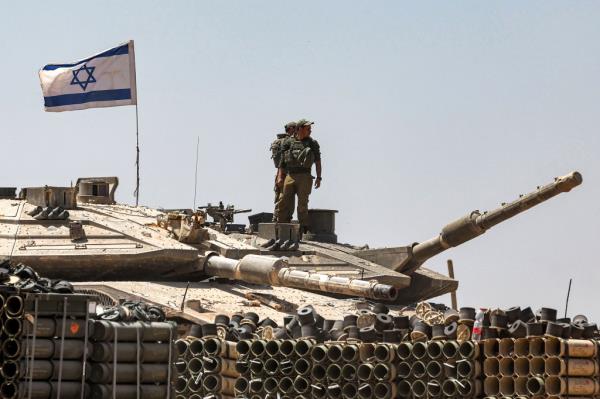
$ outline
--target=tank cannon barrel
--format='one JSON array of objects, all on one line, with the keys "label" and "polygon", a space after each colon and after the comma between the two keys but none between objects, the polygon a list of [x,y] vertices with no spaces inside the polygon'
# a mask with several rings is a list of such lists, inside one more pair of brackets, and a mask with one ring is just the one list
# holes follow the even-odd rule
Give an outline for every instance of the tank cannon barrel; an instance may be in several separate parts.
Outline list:
[{"label": "tank cannon barrel", "polygon": [[270,256],[248,255],[239,260],[232,259],[220,256],[214,253],[208,253],[204,263],[204,274],[244,281],[250,283],[295,288],[381,300],[394,300],[398,294],[395,287],[377,282],[316,273],[290,268],[288,266],[287,260]]},{"label": "tank cannon barrel", "polygon": [[413,271],[428,259],[448,249],[462,244],[482,234],[490,228],[555,196],[561,193],[569,191],[582,183],[582,175],[576,171],[556,179],[552,183],[539,187],[536,191],[521,196],[515,201],[504,204],[500,207],[487,212],[482,213],[475,211],[445,226],[438,236],[413,246],[412,251],[412,257],[403,268],[404,273]]}]

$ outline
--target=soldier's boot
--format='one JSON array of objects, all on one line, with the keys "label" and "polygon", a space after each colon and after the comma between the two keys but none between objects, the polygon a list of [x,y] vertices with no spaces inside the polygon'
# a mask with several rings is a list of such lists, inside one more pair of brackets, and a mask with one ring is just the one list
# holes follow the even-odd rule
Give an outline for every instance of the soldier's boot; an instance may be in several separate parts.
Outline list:
[{"label": "soldier's boot", "polygon": [[28,212],[27,211],[27,215],[34,217],[36,215],[40,213],[43,209],[41,206],[36,206],[36,207]]},{"label": "soldier's boot", "polygon": [[66,220],[68,219],[70,215],[68,211],[66,210],[64,210],[58,214],[56,218],[58,220]]},{"label": "soldier's boot", "polygon": [[295,242],[293,242],[293,243],[289,248],[288,250],[293,251],[297,251],[299,248],[299,242],[297,241]]},{"label": "soldier's boot", "polygon": [[272,246],[275,242],[276,240],[273,238],[260,245],[260,247],[265,248]]},{"label": "soldier's boot", "polygon": [[280,249],[280,250],[284,251],[285,250],[289,250],[292,245],[293,247],[294,243],[290,238],[289,240],[285,241],[282,245]]},{"label": "soldier's boot", "polygon": [[55,208],[48,214],[48,219],[50,220],[54,220],[58,219],[58,215],[61,215],[59,214],[65,210],[59,206]]},{"label": "soldier's boot", "polygon": [[277,239],[274,244],[267,248],[268,250],[273,251],[278,251],[283,243],[284,243],[284,240],[282,239]]},{"label": "soldier's boot", "polygon": [[46,220],[48,219],[48,215],[51,213],[52,209],[51,207],[46,207],[39,213],[34,217],[34,219],[39,220]]}]

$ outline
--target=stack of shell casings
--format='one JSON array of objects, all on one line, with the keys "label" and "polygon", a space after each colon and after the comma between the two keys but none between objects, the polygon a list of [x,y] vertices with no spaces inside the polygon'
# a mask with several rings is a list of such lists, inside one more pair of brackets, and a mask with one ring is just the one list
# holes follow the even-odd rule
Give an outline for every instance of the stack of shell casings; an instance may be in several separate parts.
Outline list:
[{"label": "stack of shell casings", "polygon": [[480,345],[472,341],[459,342],[454,340],[431,340],[424,341],[403,342],[397,345],[397,353],[398,359],[397,370],[398,378],[397,389],[399,397],[414,397],[418,398],[427,397],[478,397],[481,393],[481,366]]},{"label": "stack of shell casings", "polygon": [[0,356],[2,363],[0,370],[0,376],[1,380],[0,391],[1,396],[11,398],[17,397],[19,390],[19,379],[22,372],[21,368],[23,325],[24,302],[22,296],[6,292],[0,294],[1,334],[2,343]]},{"label": "stack of shell casings", "polygon": [[[236,346],[239,357],[236,364],[236,369],[240,372],[240,376],[235,382],[235,395],[254,399],[265,398],[301,398],[320,397],[320,389],[325,389],[322,384],[311,384],[311,374],[316,363],[311,356],[313,348],[317,345],[315,339],[281,340],[269,340],[255,339],[239,341]],[[325,380],[324,374],[320,379]]]},{"label": "stack of shell casings", "polygon": [[565,339],[554,337],[530,337],[515,339],[492,339],[484,341],[484,373],[486,377],[484,384],[485,394],[489,396],[535,398],[557,398],[570,396],[585,397],[593,397],[599,394],[598,367],[598,342],[593,340]]},{"label": "stack of shell casings", "polygon": [[235,382],[235,396],[255,399],[264,398],[317,398],[378,399],[407,398],[478,397],[481,393],[481,369],[479,344],[472,342],[443,341],[388,343],[364,343],[353,341],[317,343],[314,339],[282,340],[266,340],[255,339],[239,341],[237,345],[239,356],[236,366],[241,375]]},{"label": "stack of shell casings", "polygon": [[[3,380],[0,389],[1,397],[10,399],[20,397],[36,399],[63,398],[80,398],[83,390],[84,398],[89,395],[89,387],[85,381],[85,373],[89,371],[89,364],[86,368],[85,358],[90,353],[85,341],[86,321],[82,314],[74,310],[63,315],[55,313],[48,309],[70,309],[65,306],[65,295],[57,294],[13,294],[3,295],[4,309],[2,317],[3,330],[2,341],[2,364],[0,371]],[[30,312],[35,299],[44,301],[40,313]],[[85,302],[81,302],[85,310]]]},{"label": "stack of shell casings", "polygon": [[175,325],[168,322],[121,322],[102,320],[95,320],[91,327],[91,341],[90,370],[88,379],[91,384],[91,399],[107,399],[115,397],[127,399],[141,397],[145,399],[163,399],[170,396],[171,381],[175,374],[172,368],[175,358],[175,350],[173,344],[175,334]]},{"label": "stack of shell casings", "polygon": [[224,340],[216,336],[205,336],[201,338],[189,337],[180,339],[175,342],[177,357],[175,361],[176,376],[175,389],[177,399],[189,398],[194,399],[204,398],[209,399],[224,399],[233,397],[236,379],[240,374],[236,369],[236,363],[238,356],[235,342]]}]

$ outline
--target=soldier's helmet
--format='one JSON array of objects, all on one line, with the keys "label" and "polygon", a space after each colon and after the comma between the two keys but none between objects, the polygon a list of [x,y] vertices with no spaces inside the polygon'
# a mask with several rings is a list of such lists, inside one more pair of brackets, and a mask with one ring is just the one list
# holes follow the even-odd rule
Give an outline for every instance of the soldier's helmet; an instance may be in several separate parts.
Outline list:
[{"label": "soldier's helmet", "polygon": [[313,121],[309,121],[309,120],[303,118],[296,122],[296,126],[299,127],[307,126],[309,125],[313,125],[314,123]]},{"label": "soldier's helmet", "polygon": [[290,121],[292,122],[288,122],[284,127],[285,131],[289,134],[293,134],[295,131],[297,127],[297,123],[294,121]]}]

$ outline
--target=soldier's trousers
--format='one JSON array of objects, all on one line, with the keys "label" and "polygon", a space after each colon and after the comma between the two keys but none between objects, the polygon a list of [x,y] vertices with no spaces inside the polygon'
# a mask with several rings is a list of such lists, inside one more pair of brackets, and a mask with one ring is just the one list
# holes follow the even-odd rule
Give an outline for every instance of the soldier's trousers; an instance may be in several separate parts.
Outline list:
[{"label": "soldier's trousers", "polygon": [[275,176],[274,191],[274,207],[273,218],[273,222],[277,222],[278,212],[279,214],[278,207],[279,202],[281,195],[282,189],[277,186],[277,178],[278,174],[277,172]]},{"label": "soldier's trousers", "polygon": [[309,196],[311,192],[313,179],[310,173],[294,173],[286,176],[280,197],[276,207],[278,213],[277,218],[278,222],[285,223],[289,223],[293,216],[296,194],[298,197],[298,203],[297,210],[298,220],[301,226],[306,227],[308,224],[308,208]]}]

